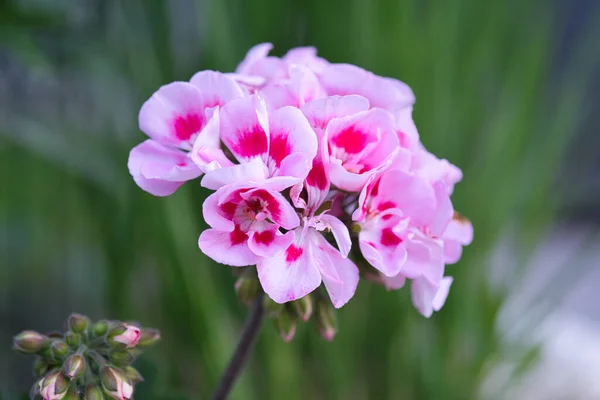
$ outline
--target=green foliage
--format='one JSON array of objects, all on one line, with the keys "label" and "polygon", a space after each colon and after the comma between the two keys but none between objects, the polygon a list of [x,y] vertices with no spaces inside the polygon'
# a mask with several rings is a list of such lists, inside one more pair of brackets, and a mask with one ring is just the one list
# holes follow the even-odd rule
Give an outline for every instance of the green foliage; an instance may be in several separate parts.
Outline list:
[{"label": "green foliage", "polygon": [[[508,292],[489,287],[490,250],[509,229],[515,232],[519,258],[525,261],[547,224],[553,220],[561,196],[551,194],[567,146],[585,116],[585,84],[600,59],[589,52],[596,28],[587,29],[557,72],[559,40],[566,30],[557,10],[521,1],[314,0],[104,1],[0,2],[3,29],[1,40],[20,74],[7,78],[10,98],[0,125],[1,186],[0,209],[7,240],[0,243],[4,264],[0,270],[0,313],[21,316],[0,335],[9,335],[26,326],[26,315],[41,314],[49,327],[74,308],[95,317],[134,319],[161,328],[164,340],[139,367],[148,380],[139,386],[139,399],[207,398],[234,348],[245,310],[235,297],[233,276],[227,267],[214,264],[198,251],[196,240],[203,227],[201,204],[207,193],[192,182],[168,198],[155,198],[141,191],[127,175],[127,150],[145,138],[135,125],[140,104],[158,87],[173,80],[187,80],[199,69],[233,70],[248,48],[261,41],[273,41],[277,55],[296,45],[313,45],[330,61],[352,63],[407,82],[418,96],[414,114],[423,142],[431,151],[461,167],[466,175],[454,194],[455,207],[474,222],[475,240],[459,264],[448,268],[455,282],[446,307],[427,321],[413,310],[407,291],[389,292],[363,281],[354,299],[338,313],[339,331],[333,343],[324,342],[310,325],[300,324],[292,344],[285,344],[268,324],[261,334],[253,360],[234,390],[233,399],[287,398],[292,399],[475,399],[486,365],[503,354],[504,343],[495,321]],[[19,360],[1,356],[0,385],[14,385],[7,370]],[[26,387],[28,379],[20,379],[18,389]]]}]

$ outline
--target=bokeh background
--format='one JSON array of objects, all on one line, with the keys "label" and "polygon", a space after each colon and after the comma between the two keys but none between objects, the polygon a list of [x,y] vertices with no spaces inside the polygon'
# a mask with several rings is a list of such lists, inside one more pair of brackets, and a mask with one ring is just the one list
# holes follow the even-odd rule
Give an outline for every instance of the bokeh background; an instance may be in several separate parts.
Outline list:
[{"label": "bokeh background", "polygon": [[29,358],[10,353],[11,335],[23,329],[56,330],[72,310],[96,318],[134,319],[161,329],[165,340],[137,363],[148,381],[138,387],[137,399],[201,399],[209,396],[232,352],[246,312],[234,296],[232,271],[208,260],[197,248],[197,238],[204,226],[200,213],[204,190],[192,182],[168,198],[154,198],[136,187],[126,169],[128,151],[145,137],[136,127],[139,106],[161,85],[176,80],[187,80],[199,69],[233,70],[254,43],[273,41],[276,56],[297,45],[313,45],[330,61],[352,63],[407,82],[417,95],[414,117],[426,147],[462,168],[465,176],[453,195],[456,208],[473,221],[476,241],[465,250],[463,260],[447,270],[456,279],[445,308],[428,320],[413,310],[407,290],[390,292],[369,283],[361,283],[354,299],[338,312],[340,331],[332,343],[323,342],[310,324],[300,326],[292,344],[284,344],[268,322],[263,329],[255,352],[233,393],[232,399],[600,399],[597,379],[585,378],[600,373],[600,329],[599,271],[600,259],[600,134],[600,5],[597,1],[363,0],[79,0],[0,0],[0,399],[20,399],[32,382]]}]

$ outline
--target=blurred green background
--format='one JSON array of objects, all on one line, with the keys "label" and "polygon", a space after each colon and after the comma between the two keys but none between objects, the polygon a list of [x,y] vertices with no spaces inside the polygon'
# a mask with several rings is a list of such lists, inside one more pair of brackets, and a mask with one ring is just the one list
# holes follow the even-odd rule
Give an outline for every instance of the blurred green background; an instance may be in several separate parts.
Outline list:
[{"label": "blurred green background", "polygon": [[[138,387],[137,399],[207,399],[233,351],[246,311],[234,296],[232,271],[209,260],[197,249],[197,238],[202,229],[201,206],[205,191],[191,182],[169,198],[154,198],[136,187],[126,168],[128,151],[145,137],[136,127],[139,106],[162,84],[190,78],[199,69],[232,71],[253,44],[273,41],[276,56],[297,45],[313,45],[329,61],[354,63],[381,75],[397,77],[412,86],[417,98],[414,116],[425,146],[462,168],[465,176],[453,196],[455,207],[474,222],[475,239],[460,263],[447,269],[456,278],[445,309],[426,320],[412,308],[408,291],[390,292],[363,281],[352,301],[338,312],[340,330],[332,344],[322,341],[311,324],[301,326],[293,342],[285,345],[268,322],[262,331],[255,353],[232,395],[233,399],[455,399],[500,398],[501,393],[482,393],[481,386],[492,367],[506,359],[516,363],[507,383],[536,362],[536,346],[507,338],[497,321],[504,304],[521,281],[529,258],[545,233],[563,220],[598,220],[599,188],[597,180],[600,43],[599,3],[593,1],[367,0],[170,0],[0,0],[0,233],[0,399],[11,400],[26,392],[33,381],[29,371],[30,358],[10,353],[11,336],[22,329],[55,330],[72,310],[97,318],[134,319],[163,330],[163,342],[138,362],[148,381]],[[536,317],[526,320],[529,331],[568,289],[575,265],[568,264],[569,270],[549,282]],[[493,267],[492,258],[501,242],[508,240],[512,263]]]}]

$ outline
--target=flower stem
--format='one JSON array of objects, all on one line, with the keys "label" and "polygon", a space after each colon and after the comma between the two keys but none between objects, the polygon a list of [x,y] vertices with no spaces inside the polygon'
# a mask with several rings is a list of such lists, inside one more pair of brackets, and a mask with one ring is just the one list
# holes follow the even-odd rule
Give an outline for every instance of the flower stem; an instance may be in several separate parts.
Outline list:
[{"label": "flower stem", "polygon": [[214,400],[222,400],[226,399],[241,371],[248,357],[249,352],[260,329],[264,315],[262,303],[263,293],[261,292],[257,297],[254,302],[247,317],[243,331],[234,353],[229,363],[222,376],[218,386],[212,398]]}]

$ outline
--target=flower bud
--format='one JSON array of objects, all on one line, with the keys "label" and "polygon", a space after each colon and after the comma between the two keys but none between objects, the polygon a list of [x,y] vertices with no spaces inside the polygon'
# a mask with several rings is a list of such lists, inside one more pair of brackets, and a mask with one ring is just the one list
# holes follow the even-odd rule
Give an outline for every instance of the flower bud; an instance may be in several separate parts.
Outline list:
[{"label": "flower bud", "polygon": [[144,381],[143,377],[138,370],[131,366],[128,366],[124,368],[125,375],[127,376],[127,377],[132,383],[134,385]]},{"label": "flower bud", "polygon": [[35,361],[34,360],[33,369],[34,375],[37,377],[41,377],[45,375],[48,371],[49,367],[46,361],[41,357],[37,357]]},{"label": "flower bud", "polygon": [[87,329],[90,325],[90,320],[86,316],[76,313],[72,313],[68,320],[68,326],[70,330],[76,333],[85,333]]},{"label": "flower bud", "polygon": [[240,277],[236,280],[234,287],[240,301],[245,305],[250,306],[260,292],[261,288],[256,272],[255,268],[248,267]]},{"label": "flower bud", "polygon": [[141,336],[141,332],[140,328],[134,325],[124,324],[115,328],[108,334],[108,338],[109,344],[115,348],[132,348],[136,346],[140,340]]},{"label": "flower bud", "polygon": [[67,392],[69,384],[67,380],[60,371],[56,371],[47,375],[39,384],[39,393],[44,400],[59,400],[64,398]]},{"label": "flower bud", "polygon": [[34,331],[26,330],[15,336],[13,340],[14,345],[14,349],[22,353],[29,354],[33,354],[38,352],[42,350],[48,342],[48,338],[46,336]]},{"label": "flower bud", "polygon": [[111,397],[118,400],[126,400],[131,399],[133,392],[133,387],[129,379],[125,376],[124,372],[114,367],[106,366],[101,370],[101,380],[104,391]]},{"label": "flower bud", "polygon": [[95,336],[99,337],[103,336],[107,333],[108,329],[108,322],[104,320],[102,320],[95,323],[92,329]]},{"label": "flower bud", "polygon": [[65,341],[68,345],[70,347],[73,349],[78,349],[81,344],[82,339],[80,334],[72,332],[73,331],[68,331],[65,335]]},{"label": "flower bud", "polygon": [[101,389],[98,386],[94,385],[88,385],[85,390],[84,395],[84,400],[104,400],[104,396]]},{"label": "flower bud", "polygon": [[337,331],[337,321],[335,312],[331,304],[324,300],[317,301],[316,312],[316,326],[319,332],[323,339],[328,341],[332,341]]},{"label": "flower bud", "polygon": [[297,300],[292,303],[292,304],[298,316],[305,322],[309,320],[312,314],[313,310],[313,303],[311,295],[307,295]]},{"label": "flower bud", "polygon": [[149,347],[153,345],[160,340],[161,336],[160,331],[156,329],[152,328],[141,328],[141,335],[137,346],[141,348],[145,347]]},{"label": "flower bud", "polygon": [[264,297],[263,295],[263,307],[265,311],[268,316],[276,316],[283,311],[283,310],[285,306],[286,305],[277,303],[270,298],[270,297],[265,295]]},{"label": "flower bud", "polygon": [[72,379],[81,376],[84,372],[86,368],[86,363],[85,359],[82,355],[78,354],[73,354],[66,360],[63,366],[63,372],[65,376]]},{"label": "flower bud", "polygon": [[291,341],[295,335],[297,323],[295,316],[289,312],[285,311],[280,313],[276,316],[274,320],[275,326],[281,337],[286,343]]},{"label": "flower bud", "polygon": [[114,363],[120,366],[124,366],[129,364],[133,362],[135,359],[135,357],[127,351],[123,350],[124,351],[112,351],[110,354],[109,359]]},{"label": "flower bud", "polygon": [[52,356],[53,358],[58,360],[63,358],[68,354],[69,350],[69,346],[64,341],[60,340],[57,340],[53,341],[50,347]]}]

